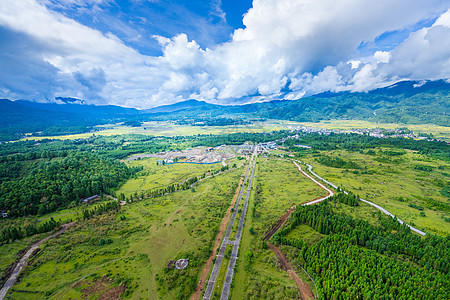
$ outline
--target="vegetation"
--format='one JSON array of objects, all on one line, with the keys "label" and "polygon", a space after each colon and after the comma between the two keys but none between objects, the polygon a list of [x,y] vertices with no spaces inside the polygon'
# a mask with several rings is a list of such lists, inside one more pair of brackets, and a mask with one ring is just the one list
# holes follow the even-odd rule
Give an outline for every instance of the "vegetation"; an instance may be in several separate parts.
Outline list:
[{"label": "vegetation", "polygon": [[113,188],[117,188],[122,183],[137,170],[127,168],[125,164],[117,161],[89,153],[70,153],[64,158],[40,162],[35,168],[31,169],[28,175],[20,179],[5,181],[1,184],[0,193],[0,207],[7,210],[10,217],[32,214],[44,214],[47,212],[51,212],[59,208],[67,207],[72,202],[78,202],[81,198],[91,196],[97,194],[110,193]]},{"label": "vegetation", "polygon": [[[125,205],[117,212],[113,209],[93,216],[85,220],[81,218],[74,227],[56,239],[48,241],[23,274],[21,281],[11,290],[11,297],[20,298],[24,290],[28,299],[41,299],[45,297],[79,298],[88,297],[83,290],[83,285],[92,284],[104,277],[111,281],[111,287],[126,285],[125,298],[151,298],[188,299],[195,288],[204,263],[210,254],[220,221],[234,194],[241,171],[235,170],[208,179],[197,184],[195,192],[183,191],[155,198],[137,201]],[[185,270],[168,269],[168,262],[179,258],[189,258],[189,265]],[[3,248],[11,244],[0,246],[1,258],[5,254]]]},{"label": "vegetation", "polygon": [[[6,279],[6,269],[28,246],[44,237],[64,223],[75,219],[75,225],[60,236],[45,243],[23,271],[20,280],[7,294],[14,299],[71,298],[95,298],[114,289],[120,290],[123,298],[166,299],[188,299],[194,292],[207,259],[210,255],[223,217],[235,193],[242,171],[234,168],[247,161],[243,154],[227,162],[228,166],[180,164],[157,165],[155,158],[120,161],[134,154],[154,153],[200,146],[238,145],[283,140],[284,147],[259,155],[231,291],[233,299],[292,299],[298,297],[298,289],[265,241],[266,234],[295,206],[326,195],[325,191],[298,171],[290,159],[298,158],[312,165],[315,172],[344,189],[348,194],[340,192],[321,204],[297,208],[282,229],[272,237],[298,274],[315,292],[314,283],[301,268],[302,265],[314,279],[321,299],[425,298],[448,299],[450,210],[448,183],[450,163],[449,145],[443,142],[394,138],[383,139],[357,134],[305,134],[285,130],[269,133],[240,133],[163,136],[129,134],[94,136],[85,139],[25,141],[0,144],[0,209],[8,211],[8,218],[0,219],[0,264],[2,279]],[[427,232],[426,238],[412,234],[409,229],[360,201],[360,196],[384,207],[405,221]],[[94,204],[81,205],[79,199],[94,194],[110,194]],[[189,265],[184,271],[171,268],[170,261],[188,257]],[[139,127],[116,126],[112,132],[123,130],[141,130],[150,124],[146,121]],[[216,298],[220,297],[225,271],[225,266],[218,277]],[[311,149],[295,147],[300,144],[309,145]],[[172,125],[184,131],[187,125]],[[191,126],[201,130],[207,126]],[[139,124],[130,119],[130,126]]]},{"label": "vegetation", "polygon": [[[363,220],[359,220],[343,214],[335,213],[329,203],[326,201],[318,205],[298,207],[292,218],[291,222],[273,237],[274,242],[285,244],[301,249],[299,261],[316,279],[318,285],[320,297],[324,299],[338,299],[343,297],[353,299],[369,299],[382,297],[386,295],[393,298],[400,299],[419,298],[446,299],[449,295],[446,288],[450,282],[449,272],[450,264],[449,255],[450,239],[429,235],[425,238],[412,234],[409,228],[399,223],[395,219],[378,214],[378,220],[381,226],[375,226]],[[307,245],[301,238],[293,239],[285,236],[300,224],[304,224],[327,236],[311,246]]]}]

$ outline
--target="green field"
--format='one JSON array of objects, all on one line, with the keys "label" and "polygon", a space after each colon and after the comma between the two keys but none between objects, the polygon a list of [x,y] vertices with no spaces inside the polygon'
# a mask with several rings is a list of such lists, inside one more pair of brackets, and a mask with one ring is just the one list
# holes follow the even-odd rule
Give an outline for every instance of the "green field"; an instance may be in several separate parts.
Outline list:
[{"label": "green field", "polygon": [[126,161],[127,165],[137,167],[143,167],[143,170],[138,173],[135,178],[128,180],[117,192],[117,194],[124,193],[127,197],[137,192],[139,194],[150,190],[162,188],[168,185],[182,183],[183,181],[196,176],[200,176],[211,171],[218,171],[223,166],[220,163],[207,165],[197,164],[176,164],[158,165],[156,164],[158,159],[154,158],[145,158],[145,159],[130,161]]},{"label": "green field", "polygon": [[[239,250],[239,258],[234,275],[231,299],[244,299],[248,298],[263,299],[290,299],[298,297],[298,290],[294,282],[285,271],[281,269],[279,262],[275,255],[265,247],[264,236],[292,206],[309,201],[326,193],[310,180],[301,174],[291,161],[260,157],[257,162],[253,190],[251,194],[241,244]],[[246,262],[246,253],[251,253],[252,257],[251,261]]]},{"label": "green field", "polygon": [[[210,255],[222,220],[235,194],[246,160],[235,158],[226,161],[230,169],[236,163],[236,168],[200,181],[193,188],[151,198],[147,195],[152,191],[164,189],[194,177],[201,177],[218,171],[224,166],[220,163],[207,165],[195,164],[175,164],[157,165],[157,157],[122,161],[134,171],[125,183],[106,192],[120,199],[123,195],[129,200],[119,211],[100,214],[86,220],[81,220],[85,207],[72,202],[61,209],[45,215],[20,217],[0,220],[0,227],[36,224],[52,218],[63,223],[78,220],[72,229],[42,245],[41,250],[22,272],[19,282],[11,289],[6,299],[96,299],[101,295],[106,298],[121,294],[122,299],[187,299],[193,294],[206,262]],[[258,158],[233,280],[230,299],[296,299],[300,296],[296,284],[282,268],[278,259],[264,241],[264,237],[290,208],[326,195],[325,191],[299,171],[290,159],[297,158],[312,165],[314,172],[339,186],[383,207],[406,222],[428,233],[446,236],[450,233],[450,162],[434,158],[431,153],[383,147],[379,148],[354,147],[354,151],[346,150],[338,144],[337,150],[323,151],[318,148],[288,151],[288,138],[284,147],[270,151],[271,155],[261,154]],[[297,123],[269,121],[250,125],[217,127],[181,126],[166,122],[148,122],[137,128],[120,125],[102,125],[103,130],[94,135],[112,135],[133,133],[164,136],[242,132],[266,132],[301,125]],[[50,232],[0,244],[0,270],[4,271],[18,257],[18,253],[49,234]],[[373,225],[379,225],[378,210],[364,203],[355,207],[330,201],[330,211],[364,220]],[[289,239],[301,239],[310,247],[326,242],[328,236],[303,223],[285,235]],[[326,121],[309,126],[344,129],[380,127],[384,128],[409,127],[397,124],[378,124],[359,121]],[[301,249],[282,244],[281,249],[298,275],[316,293],[314,283],[301,268],[299,257]],[[89,151],[114,151],[124,156],[114,156],[117,161],[131,154],[151,152],[145,143],[134,152],[122,153],[120,148],[106,149],[106,141],[101,140],[94,148],[82,149]],[[219,300],[229,259],[225,256],[217,279],[213,298]],[[184,270],[168,268],[169,261],[189,257],[189,266]],[[417,125],[424,132],[447,135],[448,127]],[[243,195],[230,237],[234,239],[245,197]],[[17,171],[21,177],[35,160],[25,160],[23,168]],[[183,138],[174,138],[172,146],[187,147]],[[60,137],[66,139],[87,137],[91,134]],[[326,143],[325,136],[319,136],[315,142]],[[340,135],[347,144],[352,135]],[[34,205],[47,201],[41,195]],[[125,149],[132,141],[119,144]],[[88,141],[72,141],[81,145]],[[121,141],[121,136],[110,138]],[[163,151],[154,147],[152,152]]]},{"label": "green field", "polygon": [[[444,220],[450,218],[450,212],[448,208],[450,204],[450,199],[442,194],[443,188],[448,187],[450,163],[425,156],[413,151],[406,151],[404,155],[389,156],[382,154],[389,149],[377,149],[374,155],[368,155],[367,150],[362,153],[342,150],[330,151],[322,151],[321,154],[333,157],[338,157],[346,161],[353,161],[359,165],[360,169],[348,169],[329,167],[318,162],[319,154],[309,155],[303,160],[311,165],[317,174],[337,185],[383,207],[406,222],[424,231],[444,235],[450,234],[450,224]],[[418,170],[416,166],[428,166],[433,168],[429,171]],[[444,208],[436,206],[440,203],[443,204]]]},{"label": "green field", "polygon": [[[212,251],[211,247],[221,219],[233,196],[239,180],[241,170],[235,170],[203,181],[196,186],[196,191],[187,190],[154,199],[143,200],[123,207],[119,214],[104,214],[91,220],[78,222],[76,226],[61,236],[46,243],[42,250],[33,260],[31,267],[26,269],[20,282],[11,290],[10,299],[40,299],[47,296],[60,299],[78,298],[82,297],[83,292],[81,287],[98,284],[105,275],[110,280],[104,289],[116,287],[123,283],[128,287],[124,297],[136,299],[153,299],[157,298],[172,299],[184,294],[190,295],[197,284],[197,279],[205,261]],[[189,267],[182,271],[167,268],[168,261],[186,257],[191,259]],[[111,239],[112,243],[100,246],[100,238]]]},{"label": "green field", "polygon": [[115,124],[99,125],[94,127],[99,131],[78,134],[55,136],[29,136],[21,140],[59,139],[63,140],[67,139],[71,140],[76,139],[85,139],[95,135],[96,136],[110,136],[128,134],[136,134],[156,136],[181,136],[203,134],[212,134],[216,135],[225,134],[245,132],[256,133],[261,133],[287,129],[290,126],[300,125],[298,122],[279,120],[268,120],[270,121],[256,122],[251,124],[243,125],[213,126],[202,126],[180,125],[173,124],[172,122],[158,122],[154,121],[150,122],[145,122],[139,127],[134,127],[126,126],[121,123]]}]

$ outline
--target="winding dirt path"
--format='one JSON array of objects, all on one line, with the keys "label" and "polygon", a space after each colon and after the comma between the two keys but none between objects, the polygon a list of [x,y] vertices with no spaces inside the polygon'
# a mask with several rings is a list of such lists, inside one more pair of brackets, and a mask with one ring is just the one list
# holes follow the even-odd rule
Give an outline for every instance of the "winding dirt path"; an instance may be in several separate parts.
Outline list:
[{"label": "winding dirt path", "polygon": [[273,235],[277,232],[296,208],[297,206],[302,205],[310,205],[318,203],[334,195],[334,192],[316,180],[308,174],[302,170],[302,168],[296,162],[292,162],[303,175],[311,180],[327,192],[327,195],[323,197],[321,196],[314,199],[308,202],[304,203],[298,204],[290,208],[288,212],[283,215],[280,220],[268,233],[265,237],[266,243],[269,248],[275,254],[282,266],[282,267],[290,276],[295,282],[297,286],[300,293],[301,299],[307,300],[308,299],[316,299],[311,289],[303,280],[299,278],[287,259],[281,251],[280,248],[273,245],[268,242]]},{"label": "winding dirt path", "polygon": [[69,228],[75,224],[75,222],[70,222],[72,223],[62,224],[61,229],[49,236],[37,242],[31,246],[22,258],[18,262],[9,278],[5,283],[0,292],[0,300],[3,300],[6,295],[8,291],[16,282],[18,276],[20,272],[26,264],[27,261],[30,257],[41,244],[61,234]]},{"label": "winding dirt path", "polygon": [[[196,300],[200,299],[205,283],[211,268],[213,264],[213,260],[217,253],[217,250],[223,237],[227,227],[227,225],[231,215],[231,210],[234,206],[237,199],[243,182],[243,178],[241,177],[233,199],[229,207],[226,212],[225,216],[222,220],[219,230],[219,233],[217,234],[213,248],[213,251],[211,255],[208,259],[204,268],[199,282],[196,289],[195,293],[191,296],[190,300]],[[246,173],[249,165],[247,165],[244,170],[244,176]]]}]

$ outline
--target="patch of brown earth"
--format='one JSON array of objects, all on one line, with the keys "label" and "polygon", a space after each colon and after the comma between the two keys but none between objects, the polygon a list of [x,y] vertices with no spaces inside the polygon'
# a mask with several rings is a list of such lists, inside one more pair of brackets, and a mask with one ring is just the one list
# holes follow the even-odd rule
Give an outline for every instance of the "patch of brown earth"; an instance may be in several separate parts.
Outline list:
[{"label": "patch of brown earth", "polygon": [[115,300],[121,299],[120,295],[125,292],[126,286],[123,284],[116,287],[112,287],[113,281],[105,276],[99,280],[95,280],[91,282],[85,281],[78,282],[74,287],[74,288],[82,286],[87,284],[88,286],[81,290],[84,299],[89,299],[98,296],[98,300]]}]

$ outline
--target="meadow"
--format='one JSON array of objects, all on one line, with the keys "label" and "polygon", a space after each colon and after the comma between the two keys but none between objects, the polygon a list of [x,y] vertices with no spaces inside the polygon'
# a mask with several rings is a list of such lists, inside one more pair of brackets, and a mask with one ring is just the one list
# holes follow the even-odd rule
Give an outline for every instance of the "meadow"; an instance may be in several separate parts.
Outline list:
[{"label": "meadow", "polygon": [[[450,199],[445,193],[445,187],[448,187],[450,166],[448,162],[429,157],[410,150],[400,151],[394,156],[387,155],[391,149],[379,148],[372,152],[366,150],[362,152],[350,152],[345,150],[323,151],[319,153],[306,155],[303,160],[313,166],[314,172],[333,183],[383,207],[404,221],[424,231],[441,235],[448,235],[450,231]],[[331,167],[319,162],[324,155],[331,157],[354,162],[360,168],[354,169]]]},{"label": "meadow", "polygon": [[258,159],[255,173],[254,188],[250,198],[248,210],[239,252],[239,259],[236,265],[231,293],[231,299],[244,299],[248,298],[261,299],[289,299],[298,297],[298,290],[294,282],[285,271],[283,271],[277,257],[267,247],[264,240],[266,234],[292,206],[309,201],[326,193],[310,180],[302,175],[296,168],[292,162],[284,160],[262,157]]},{"label": "meadow", "polygon": [[[123,160],[127,166],[139,170],[113,193],[117,197],[122,194],[130,201],[117,213],[112,212],[77,221],[76,225],[60,236],[47,242],[24,270],[18,283],[10,291],[6,299],[76,299],[83,298],[96,299],[100,296],[117,295],[131,299],[188,299],[194,292],[206,261],[210,255],[223,217],[232,200],[244,169],[240,167],[244,160],[236,158],[227,161],[229,166],[236,164],[237,168],[198,182],[193,188],[154,198],[146,198],[149,191],[168,187],[191,178],[220,170],[223,164],[177,164],[157,165],[157,158],[145,158],[134,160]],[[317,174],[345,189],[382,206],[408,223],[427,232],[444,236],[450,234],[449,163],[411,150],[381,147],[356,151],[339,150],[323,151],[301,149],[301,152],[288,152],[281,149],[272,151],[272,155],[258,157],[253,185],[231,291],[231,299],[290,299],[299,297],[297,286],[282,268],[278,259],[267,247],[264,237],[291,207],[324,196],[326,192],[299,172],[290,159],[290,155],[312,165]],[[120,125],[105,125],[103,130],[94,134],[113,135],[146,131],[148,135],[171,135],[196,134],[207,128],[151,122],[137,128]],[[0,221],[1,226],[29,223],[35,224],[52,218],[63,223],[78,219],[83,213],[84,206],[75,206],[40,216],[30,216]],[[2,271],[17,258],[17,253],[50,233],[45,233],[0,245],[0,267]],[[377,210],[365,204],[355,207],[333,202],[331,206],[337,212],[378,225]],[[307,245],[314,246],[327,236],[302,223],[288,234],[287,238],[304,240]],[[257,125],[210,127],[208,133],[227,133],[252,128],[257,132],[265,132],[274,128],[285,129],[288,123],[282,121]],[[314,284],[301,268],[298,260],[300,249],[284,245],[280,248],[301,278],[315,291]],[[219,300],[228,261],[225,256],[212,297]],[[189,257],[189,265],[184,271],[168,268],[169,261]],[[368,125],[333,121],[322,124],[345,127]],[[124,142],[119,152],[130,145]],[[234,239],[236,225],[229,238]],[[139,153],[147,151],[143,146]]]},{"label": "meadow", "polygon": [[[222,163],[212,164],[173,164],[157,165],[157,158],[146,158],[130,161],[126,161],[126,164],[131,167],[141,167],[144,169],[137,173],[134,178],[130,179],[124,184],[120,188],[116,193],[118,195],[123,193],[127,198],[135,193],[139,194],[150,190],[162,188],[174,184],[181,183],[186,180],[193,177],[199,177],[206,173],[219,171],[222,167]],[[226,163],[231,164],[230,167],[237,161],[231,160]]]},{"label": "meadow", "polygon": [[[9,299],[40,299],[44,297],[59,299],[80,298],[86,296],[95,298],[103,293],[126,286],[124,298],[143,299],[184,299],[189,297],[195,288],[204,263],[212,251],[212,247],[220,222],[234,195],[242,169],[238,169],[204,180],[191,189],[156,198],[142,200],[123,206],[119,213],[103,214],[90,220],[80,221],[66,233],[46,243],[39,254],[33,258],[31,265],[24,271],[20,281],[8,295]],[[168,262],[180,258],[190,258],[189,266],[185,270],[167,269]]]}]

